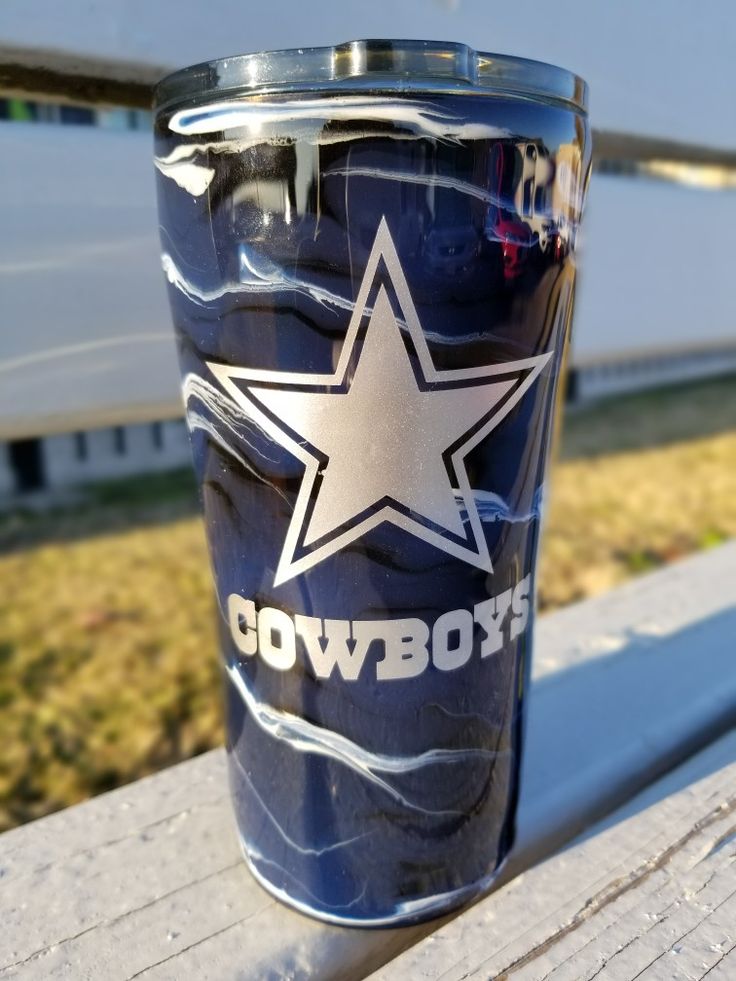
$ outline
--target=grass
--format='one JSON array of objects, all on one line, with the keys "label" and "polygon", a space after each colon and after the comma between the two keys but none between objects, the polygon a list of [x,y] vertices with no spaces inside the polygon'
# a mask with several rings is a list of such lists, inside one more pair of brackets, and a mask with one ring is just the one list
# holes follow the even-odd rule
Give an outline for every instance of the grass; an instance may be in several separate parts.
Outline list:
[{"label": "grass", "polygon": [[[212,588],[192,476],[184,472],[94,487],[75,505],[51,514],[16,513],[0,517],[0,831],[204,751],[222,741]],[[712,547],[736,534],[736,379],[724,379],[620,400],[570,414],[553,476],[539,577],[541,607],[548,609],[603,591],[628,578],[699,549]]]},{"label": "grass", "polygon": [[602,592],[636,574],[642,573],[701,549],[715,546],[736,535],[736,377],[722,380],[672,388],[653,393],[623,398],[571,414],[566,421],[558,462],[553,471],[548,516],[540,562],[539,595],[541,609],[556,607]]}]

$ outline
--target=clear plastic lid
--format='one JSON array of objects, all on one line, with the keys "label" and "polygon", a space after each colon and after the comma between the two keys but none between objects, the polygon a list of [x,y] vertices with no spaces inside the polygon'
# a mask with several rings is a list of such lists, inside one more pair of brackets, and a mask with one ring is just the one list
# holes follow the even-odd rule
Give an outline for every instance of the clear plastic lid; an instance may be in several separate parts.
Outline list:
[{"label": "clear plastic lid", "polygon": [[164,78],[155,90],[155,105],[158,110],[188,103],[193,104],[207,102],[212,96],[255,95],[278,92],[382,91],[409,92],[467,92],[510,95],[563,105],[578,112],[587,112],[587,84],[578,76],[566,70],[549,64],[511,56],[477,51],[463,44],[444,42],[382,39],[352,41],[330,47],[316,47],[246,54],[204,63],[180,70]]}]

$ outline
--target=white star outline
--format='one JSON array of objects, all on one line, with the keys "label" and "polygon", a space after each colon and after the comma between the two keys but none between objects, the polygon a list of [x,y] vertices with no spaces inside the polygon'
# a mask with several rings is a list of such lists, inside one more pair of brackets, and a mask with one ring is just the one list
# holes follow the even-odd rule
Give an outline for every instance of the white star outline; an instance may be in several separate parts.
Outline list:
[{"label": "white star outline", "polygon": [[[272,438],[304,464],[305,470],[274,578],[275,587],[303,573],[386,521],[457,558],[488,572],[493,568],[477,507],[463,460],[510,412],[532,385],[552,356],[552,351],[518,361],[461,369],[437,370],[434,365],[385,216],[380,222],[364,273],[336,367],[332,374],[288,372],[231,366],[207,361],[207,366],[244,413]],[[486,420],[479,428],[469,427],[470,437],[458,440],[450,458],[471,528],[464,545],[387,503],[299,557],[294,558],[307,531],[306,518],[323,461],[310,450],[304,441],[297,441],[263,409],[254,396],[241,388],[236,382],[275,385],[287,389],[314,388],[345,389],[349,367],[363,319],[369,312],[367,304],[382,258],[414,347],[424,384],[457,387],[457,382],[516,375],[516,388],[500,400],[498,411],[494,412],[492,404],[478,414],[478,420],[488,413]]]}]

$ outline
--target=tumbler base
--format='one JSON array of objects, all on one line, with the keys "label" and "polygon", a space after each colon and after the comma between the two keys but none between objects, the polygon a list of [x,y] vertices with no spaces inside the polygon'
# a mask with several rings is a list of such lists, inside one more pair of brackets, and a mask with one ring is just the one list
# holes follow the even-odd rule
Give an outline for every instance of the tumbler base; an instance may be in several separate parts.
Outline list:
[{"label": "tumbler base", "polygon": [[303,914],[315,919],[336,925],[363,928],[376,928],[414,925],[421,922],[440,917],[467,904],[484,893],[500,875],[506,865],[506,856],[493,872],[472,883],[454,890],[420,899],[398,903],[394,909],[383,916],[364,916],[358,913],[351,916],[341,915],[319,907],[311,906],[293,897],[270,881],[257,868],[244,840],[239,836],[240,847],[247,867],[258,884],[279,901]]}]

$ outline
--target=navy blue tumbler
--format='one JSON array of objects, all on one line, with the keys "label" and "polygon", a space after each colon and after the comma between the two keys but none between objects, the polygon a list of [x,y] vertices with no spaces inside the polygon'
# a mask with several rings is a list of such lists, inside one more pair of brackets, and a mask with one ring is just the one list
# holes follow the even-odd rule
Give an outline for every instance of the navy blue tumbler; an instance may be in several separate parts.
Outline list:
[{"label": "navy blue tumbler", "polygon": [[358,41],[335,47],[240,56],[184,69],[158,85],[155,136],[162,256],[177,336],[186,408],[220,613],[231,787],[244,857],[257,880],[284,902],[324,920],[355,925],[401,924],[440,914],[478,894],[492,881],[513,843],[534,608],[534,576],[547,457],[572,308],[575,239],[591,162],[585,84],[569,72],[547,65],[434,42]]}]

